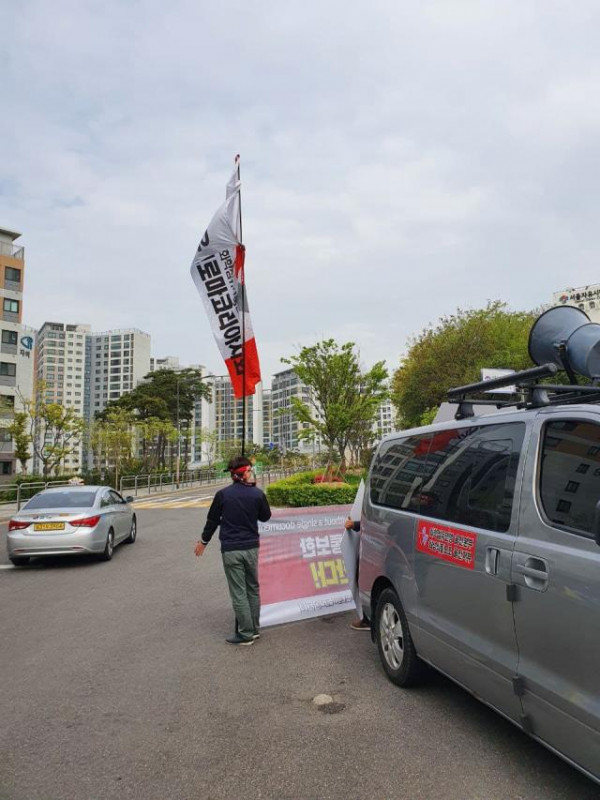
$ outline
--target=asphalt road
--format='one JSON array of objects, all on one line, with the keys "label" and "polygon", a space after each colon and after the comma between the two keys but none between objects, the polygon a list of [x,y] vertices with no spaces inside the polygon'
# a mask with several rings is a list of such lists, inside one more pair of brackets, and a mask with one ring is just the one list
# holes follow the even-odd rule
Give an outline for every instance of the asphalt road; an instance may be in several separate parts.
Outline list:
[{"label": "asphalt road", "polygon": [[[279,800],[429,799],[460,800],[589,800],[600,797],[600,788],[441,676],[433,675],[418,689],[400,690],[386,680],[368,633],[351,631],[347,614],[268,629],[253,647],[236,649],[223,642],[233,624],[216,541],[201,560],[192,555],[207,509],[158,507],[138,510],[139,534],[136,544],[120,546],[109,564],[86,560],[39,561],[24,569],[0,568],[0,799],[5,800],[204,800],[272,798]],[[311,700],[320,692],[334,696],[336,713],[320,712]],[[2,541],[0,565],[8,565]]]}]

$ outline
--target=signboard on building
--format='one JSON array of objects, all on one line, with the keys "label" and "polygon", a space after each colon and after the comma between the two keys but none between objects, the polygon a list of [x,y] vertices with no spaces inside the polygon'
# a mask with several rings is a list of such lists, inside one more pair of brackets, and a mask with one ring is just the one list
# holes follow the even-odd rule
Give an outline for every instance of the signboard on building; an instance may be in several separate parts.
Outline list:
[{"label": "signboard on building", "polygon": [[584,303],[591,300],[596,301],[600,300],[600,284],[595,284],[577,288],[570,288],[563,291],[554,293],[553,298],[555,302],[562,305]]}]

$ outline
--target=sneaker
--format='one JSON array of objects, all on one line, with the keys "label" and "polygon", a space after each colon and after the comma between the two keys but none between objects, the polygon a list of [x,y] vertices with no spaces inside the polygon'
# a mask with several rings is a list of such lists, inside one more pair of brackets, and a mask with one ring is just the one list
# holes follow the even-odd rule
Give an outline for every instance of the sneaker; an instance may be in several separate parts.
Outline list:
[{"label": "sneaker", "polygon": [[356,620],[351,623],[350,626],[353,630],[370,630],[371,627],[369,622],[364,619],[360,620]]},{"label": "sneaker", "polygon": [[260,634],[259,632],[255,632],[252,637],[254,641],[255,640],[260,638]]},{"label": "sneaker", "polygon": [[236,635],[226,638],[226,642],[233,645],[248,646],[253,645],[253,639],[245,639],[240,636],[236,634]]}]

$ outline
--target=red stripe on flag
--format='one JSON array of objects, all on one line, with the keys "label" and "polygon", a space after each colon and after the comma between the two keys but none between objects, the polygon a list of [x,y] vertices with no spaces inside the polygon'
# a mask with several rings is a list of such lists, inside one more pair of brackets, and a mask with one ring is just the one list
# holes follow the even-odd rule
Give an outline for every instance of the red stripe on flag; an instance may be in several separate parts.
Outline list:
[{"label": "red stripe on flag", "polygon": [[[243,352],[244,356],[228,359],[225,362],[230,376],[235,398],[240,399],[245,396],[251,395],[255,393],[255,387],[261,380],[259,360],[256,345],[255,338],[246,341]],[[244,359],[245,361],[245,381],[243,374]]]},{"label": "red stripe on flag", "polygon": [[234,266],[234,275],[237,281],[243,284],[245,281],[244,273],[245,253],[245,245],[236,245],[235,259]]}]

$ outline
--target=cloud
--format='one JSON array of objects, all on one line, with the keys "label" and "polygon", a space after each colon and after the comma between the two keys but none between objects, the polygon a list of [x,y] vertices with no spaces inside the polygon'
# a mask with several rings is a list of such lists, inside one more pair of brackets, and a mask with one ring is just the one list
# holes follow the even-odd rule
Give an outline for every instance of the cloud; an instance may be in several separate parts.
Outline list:
[{"label": "cloud", "polygon": [[569,7],[551,0],[545,6],[514,0],[478,3],[450,0],[407,5],[378,0],[367,7],[339,2],[294,6],[263,0],[212,5],[182,0],[165,4],[150,0],[59,0],[50,7],[41,0],[29,0],[1,11],[3,28],[10,31],[3,57],[5,124],[1,136],[0,224],[22,231],[27,258],[25,321],[38,327],[46,319],[88,322],[96,329],[138,327],[152,334],[155,355],[170,354],[223,371],[188,268],[200,236],[223,197],[235,153],[242,153],[244,235],[248,250],[248,293],[265,376],[281,368],[279,357],[322,336],[355,337],[366,364],[382,358],[395,365],[410,336],[445,313],[500,297],[516,309],[536,307],[564,286],[598,281],[597,184],[600,61],[595,43],[599,12],[592,1]]}]

